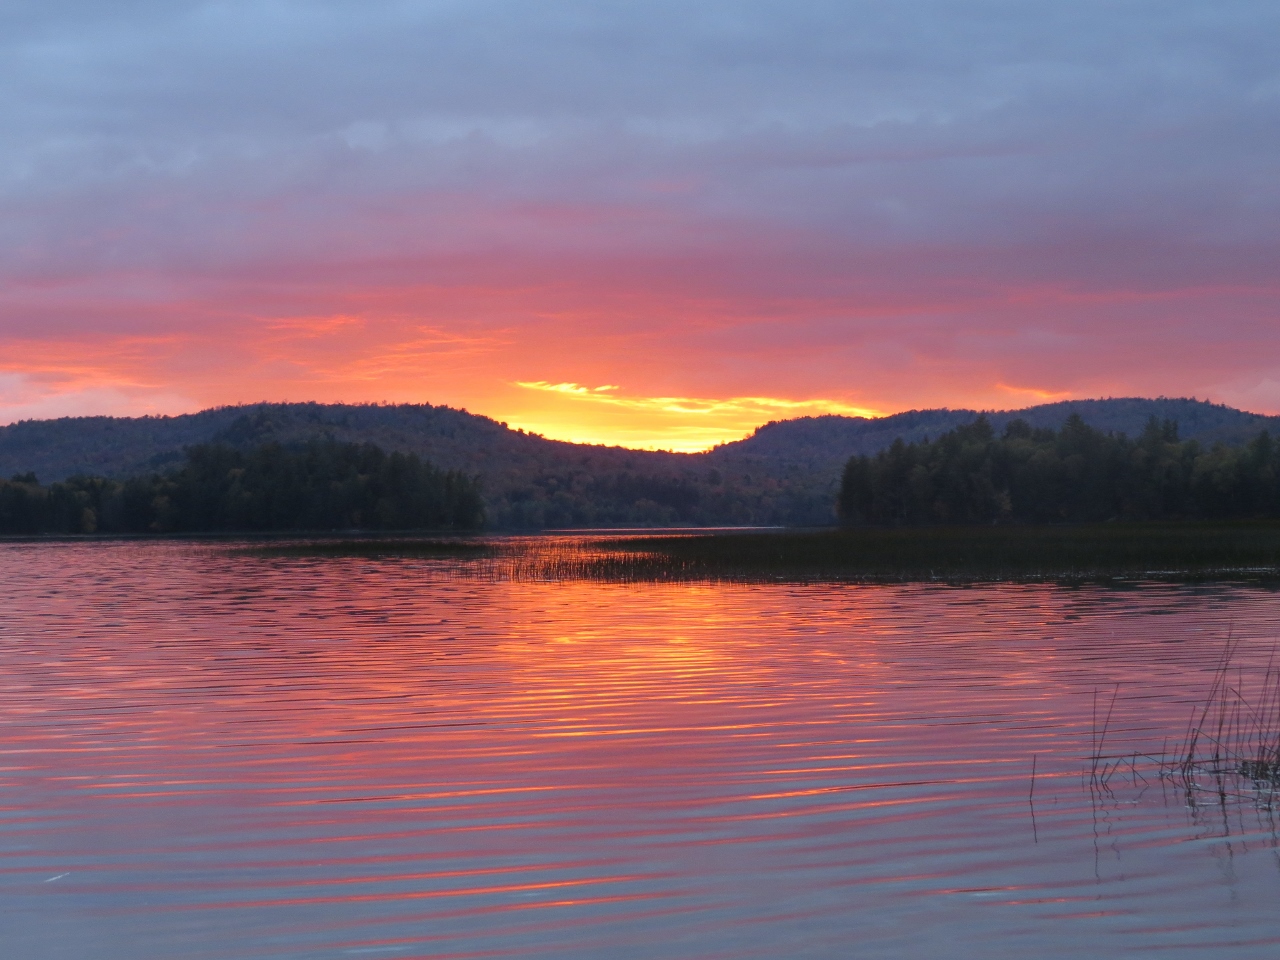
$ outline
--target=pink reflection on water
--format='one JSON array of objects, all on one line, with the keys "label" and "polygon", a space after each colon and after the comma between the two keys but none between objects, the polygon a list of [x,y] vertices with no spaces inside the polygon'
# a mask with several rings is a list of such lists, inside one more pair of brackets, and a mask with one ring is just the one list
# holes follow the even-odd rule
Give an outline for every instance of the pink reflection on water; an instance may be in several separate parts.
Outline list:
[{"label": "pink reflection on water", "polygon": [[[202,544],[84,544],[5,545],[0,554],[8,604],[0,619],[4,858],[0,872],[16,940],[58,957],[84,951],[103,922],[122,932],[102,956],[301,956],[387,948],[402,956],[528,955],[775,956],[796,950],[839,957],[850,936],[887,956],[905,936],[921,949],[948,943],[951,955],[1071,955],[1082,900],[1111,897],[1093,934],[1120,949],[1155,947],[1189,915],[1215,944],[1276,939],[1265,916],[1205,902],[1203,857],[1188,852],[1185,812],[1149,797],[1099,815],[1079,780],[1096,729],[1095,702],[1121,684],[1108,736],[1147,751],[1182,731],[1228,630],[1255,641],[1246,657],[1265,660],[1280,604],[1264,591],[1155,587],[1126,592],[1034,586],[969,588],[488,582],[455,577],[432,561],[256,559]],[[1242,903],[1275,891],[1276,879],[1245,857],[1253,888],[1232,888]],[[1038,764],[1035,828],[1027,799],[1032,755]],[[72,916],[51,942],[47,917]]]}]

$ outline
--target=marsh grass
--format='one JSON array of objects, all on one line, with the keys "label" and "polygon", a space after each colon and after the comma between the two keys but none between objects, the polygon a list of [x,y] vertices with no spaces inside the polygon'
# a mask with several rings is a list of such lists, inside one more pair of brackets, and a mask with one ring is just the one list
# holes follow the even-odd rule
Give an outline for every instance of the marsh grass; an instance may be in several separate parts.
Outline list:
[{"label": "marsh grass", "polygon": [[446,558],[461,561],[460,573],[507,580],[590,580],[613,582],[714,581],[987,582],[1170,580],[1280,580],[1280,522],[1260,522],[969,526],[624,534],[593,533],[512,537],[333,538],[256,544],[241,549],[267,555]]},{"label": "marsh grass", "polygon": [[559,561],[567,573],[602,579],[848,580],[874,582],[947,581],[1078,581],[1132,579],[1206,580],[1221,579],[1280,579],[1280,523],[1177,523],[915,527],[733,533],[621,537],[594,542],[590,554]]},{"label": "marsh grass", "polygon": [[1262,676],[1251,683],[1243,670],[1232,667],[1236,644],[1229,641],[1214,675],[1209,693],[1193,714],[1181,749],[1166,760],[1162,774],[1182,786],[1190,803],[1202,802],[1206,795],[1219,801],[1246,799],[1272,808],[1280,788],[1280,673],[1273,650]]},{"label": "marsh grass", "polygon": [[1163,783],[1179,787],[1189,808],[1246,802],[1271,811],[1280,799],[1280,671],[1274,650],[1263,671],[1248,671],[1232,663],[1239,644],[1229,639],[1215,668],[1210,686],[1204,698],[1194,705],[1180,745],[1156,755],[1107,753],[1106,742],[1118,686],[1105,707],[1095,691],[1093,752],[1090,757],[1088,783],[1095,795],[1111,795],[1113,777],[1147,781],[1146,773],[1154,773]]}]

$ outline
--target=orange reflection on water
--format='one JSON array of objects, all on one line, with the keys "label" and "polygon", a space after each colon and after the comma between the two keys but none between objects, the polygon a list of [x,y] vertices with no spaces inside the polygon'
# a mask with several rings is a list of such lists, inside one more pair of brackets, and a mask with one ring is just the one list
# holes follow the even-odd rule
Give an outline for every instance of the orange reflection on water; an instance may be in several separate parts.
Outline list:
[{"label": "orange reflection on water", "polygon": [[[16,936],[38,937],[33,920],[73,906],[118,925],[135,956],[307,955],[387,945],[420,956],[642,953],[657,931],[690,955],[773,956],[858,930],[888,946],[893,924],[941,930],[960,922],[956,898],[981,889],[1001,904],[1036,903],[1046,924],[1101,876],[1078,786],[1079,760],[1091,743],[1095,693],[1123,680],[1110,735],[1131,744],[1156,742],[1185,725],[1185,703],[1213,663],[1228,620],[1236,636],[1267,636],[1280,610],[1270,594],[1161,587],[1127,593],[1031,586],[962,589],[825,585],[517,583],[458,577],[436,561],[258,558],[203,544],[6,545],[0,559],[11,586],[0,640],[6,854],[0,875]],[[1186,911],[1201,889],[1171,878],[1162,908],[1134,893],[1131,909]],[[1038,833],[1032,837],[1027,788],[1033,753],[1038,759]],[[1163,811],[1141,829],[1171,830]]]}]

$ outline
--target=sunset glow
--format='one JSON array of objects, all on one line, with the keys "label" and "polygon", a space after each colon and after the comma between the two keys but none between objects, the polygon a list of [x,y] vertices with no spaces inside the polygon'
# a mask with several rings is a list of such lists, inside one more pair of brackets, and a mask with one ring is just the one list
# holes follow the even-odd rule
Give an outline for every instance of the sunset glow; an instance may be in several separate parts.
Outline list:
[{"label": "sunset glow", "polygon": [[437,403],[460,407],[556,438],[689,450],[736,438],[770,419],[825,413],[867,415],[930,407],[1014,408],[1048,400],[1114,395],[1198,396],[1262,412],[1280,412],[1280,282],[1276,281],[1280,83],[1266,37],[1276,12],[1252,5],[1050,9],[949,4],[756,7],[677,17],[553,5],[559,14],[489,1],[461,8],[377,3],[329,8],[178,4],[163,18],[132,7],[116,21],[32,16],[3,33],[13,97],[0,102],[0,421],[77,414],[173,413],[262,400]]},{"label": "sunset glow", "polygon": [[679,397],[634,397],[619,394],[619,386],[610,385],[588,388],[572,383],[553,384],[537,381],[516,383],[519,387],[550,395],[557,401],[577,401],[568,404],[557,402],[542,410],[513,417],[513,423],[550,437],[584,443],[616,444],[641,449],[665,449],[681,452],[694,452],[744,437],[756,427],[770,420],[829,414],[863,417],[882,416],[880,411],[823,399],[793,400],[765,397],[737,397],[722,399]]}]

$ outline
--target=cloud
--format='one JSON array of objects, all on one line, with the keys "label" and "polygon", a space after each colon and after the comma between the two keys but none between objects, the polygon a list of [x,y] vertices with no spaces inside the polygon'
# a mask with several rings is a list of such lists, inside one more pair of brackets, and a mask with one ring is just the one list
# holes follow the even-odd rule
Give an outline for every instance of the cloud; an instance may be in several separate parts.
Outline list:
[{"label": "cloud", "polygon": [[794,416],[818,414],[836,414],[861,417],[873,417],[882,415],[881,411],[825,399],[795,400],[766,397],[739,397],[720,399],[681,397],[630,397],[613,395],[620,388],[612,385],[589,388],[573,383],[548,383],[544,381],[517,382],[517,386],[527,389],[563,394],[576,399],[639,410],[704,417],[746,414],[753,417],[770,412],[784,412]]},{"label": "cloud", "polygon": [[192,399],[175,392],[139,389],[131,385],[42,381],[25,375],[0,373],[0,425],[31,419],[49,419],[82,415],[129,416],[175,414],[191,410]]},{"label": "cloud", "polygon": [[[649,2],[470,0],[125,2],[18,5],[0,12],[0,350],[12,370],[41,370],[46,357],[105,357],[96,376],[149,383],[200,403],[290,397],[420,399],[511,412],[513,381],[628,383],[630,398],[850,396],[855,409],[1013,402],[1007,383],[1052,396],[1103,391],[1252,397],[1271,405],[1280,366],[1275,265],[1280,259],[1280,72],[1270,40],[1280,29],[1280,7],[1257,0],[1030,3],[1012,0]],[[150,344],[148,357],[102,344]],[[637,406],[596,403],[620,417]]]},{"label": "cloud", "polygon": [[572,382],[564,382],[553,384],[541,380],[531,382],[517,382],[516,385],[525,388],[563,394],[586,399],[606,400],[621,404],[628,403],[620,398],[603,397],[600,395],[620,389],[617,385],[604,385],[592,388],[585,387]]},{"label": "cloud", "polygon": [[[735,397],[715,399],[688,397],[651,397],[620,395],[618,385],[588,387],[570,382],[529,381],[515,383],[522,389],[549,394],[571,403],[583,403],[616,410],[620,415],[605,420],[609,439],[625,436],[628,446],[689,452],[704,450],[721,443],[739,439],[767,420],[831,414],[867,417],[879,416],[883,412],[828,399],[799,400],[768,397]],[[592,417],[565,411],[563,406],[536,415],[512,416],[512,422],[524,424],[553,437],[584,442],[609,442],[600,436],[598,424]]]}]

